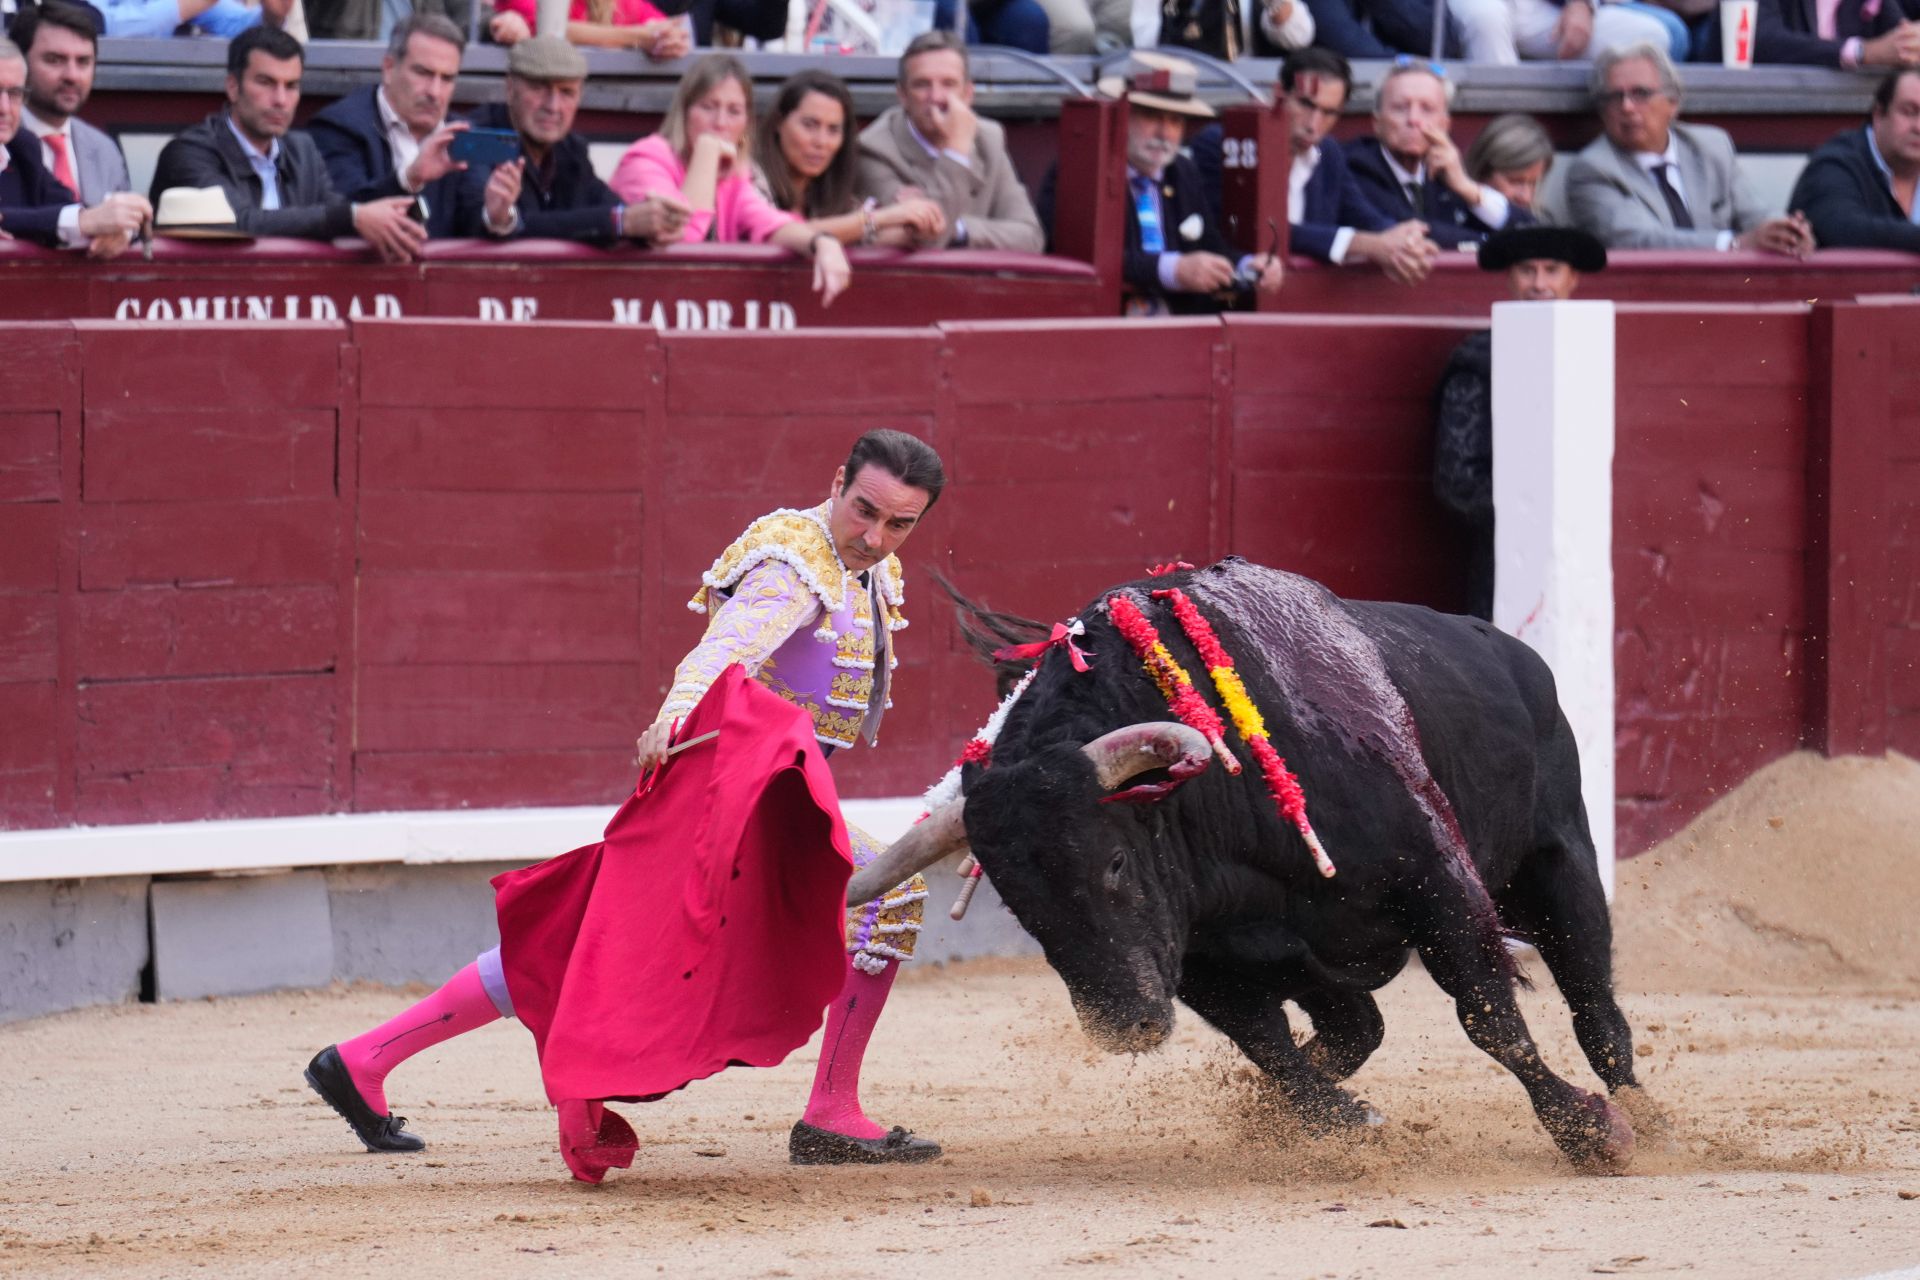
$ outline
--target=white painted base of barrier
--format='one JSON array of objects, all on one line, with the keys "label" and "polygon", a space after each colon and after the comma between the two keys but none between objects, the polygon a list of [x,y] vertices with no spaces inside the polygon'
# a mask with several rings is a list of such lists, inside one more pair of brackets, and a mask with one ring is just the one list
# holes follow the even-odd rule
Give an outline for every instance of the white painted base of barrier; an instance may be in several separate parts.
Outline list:
[{"label": "white painted base of barrier", "polygon": [[[91,827],[0,833],[0,882],[287,869],[293,867],[391,863],[536,862],[596,841],[616,809],[611,806],[404,812]],[[906,830],[923,810],[918,796],[846,801],[845,819],[883,840],[891,840]]]},{"label": "white painted base of barrier", "polygon": [[1614,451],[1614,308],[1608,301],[1500,302],[1493,306],[1493,475],[1496,518],[1494,623],[1537,649],[1554,673],[1559,699],[1577,741],[1588,821],[1598,854],[1602,882],[1611,900],[1614,885],[1615,821],[1612,512],[1611,476]]}]

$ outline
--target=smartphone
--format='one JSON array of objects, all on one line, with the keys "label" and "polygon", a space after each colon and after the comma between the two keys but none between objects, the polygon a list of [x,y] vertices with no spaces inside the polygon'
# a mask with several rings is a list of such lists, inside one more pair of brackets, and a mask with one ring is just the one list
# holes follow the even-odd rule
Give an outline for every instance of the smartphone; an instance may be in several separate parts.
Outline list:
[{"label": "smartphone", "polygon": [[450,154],[453,159],[475,167],[495,166],[509,162],[521,154],[519,135],[513,130],[481,128],[470,128],[454,135],[450,147]]}]

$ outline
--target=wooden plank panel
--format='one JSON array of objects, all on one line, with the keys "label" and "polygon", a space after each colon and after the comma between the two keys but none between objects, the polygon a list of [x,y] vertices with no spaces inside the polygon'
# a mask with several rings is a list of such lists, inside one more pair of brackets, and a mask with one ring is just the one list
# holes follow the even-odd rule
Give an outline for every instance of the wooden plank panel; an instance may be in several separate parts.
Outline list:
[{"label": "wooden plank panel", "polygon": [[13,772],[43,769],[53,765],[55,754],[56,688],[51,680],[0,684],[0,723],[7,730],[0,734],[0,771]]},{"label": "wooden plank panel", "polygon": [[1112,321],[1041,322],[942,326],[951,353],[945,365],[958,404],[1026,404],[1096,400],[1150,400],[1206,398],[1212,391],[1211,349],[1221,335],[1216,321],[1171,319],[1146,322]]},{"label": "wooden plank panel", "polygon": [[[339,806],[325,770],[293,775],[276,761],[251,759],[224,765],[172,766],[162,764],[124,771],[82,772],[76,785],[76,818],[80,823],[94,825],[300,816],[335,811]],[[262,863],[270,866],[276,859],[271,848],[262,848]]]},{"label": "wooden plank panel", "polygon": [[1676,554],[1683,547],[1711,547],[1763,551],[1804,550],[1807,538],[1807,510],[1804,473],[1796,471],[1746,469],[1714,463],[1705,468],[1677,465],[1615,472],[1615,537],[1622,542],[1655,544]]},{"label": "wooden plank panel", "polygon": [[101,773],[173,767],[257,765],[260,776],[296,781],[329,777],[333,726],[331,679],[324,676],[280,676],[91,683],[80,688],[80,742],[83,772]]},{"label": "wooden plank panel", "polygon": [[650,329],[609,324],[544,322],[536,326],[416,318],[398,321],[358,320],[353,328],[361,356],[362,406],[427,406],[440,410],[521,408],[545,411],[564,409],[624,410],[642,400],[642,389],[634,383],[657,336]]},{"label": "wooden plank panel", "polygon": [[[0,411],[0,503],[55,501],[60,497],[59,416],[58,412],[21,412],[10,407]],[[0,405],[9,405],[5,398],[0,398]]]},{"label": "wooden plank panel", "polygon": [[548,663],[508,665],[369,665],[361,667],[357,740],[359,751],[439,751],[550,750],[596,748],[628,751],[657,708],[640,695],[638,664]]},{"label": "wooden plank panel", "polygon": [[360,664],[573,662],[597,663],[634,661],[638,652],[639,583],[630,577],[587,576],[381,574],[360,581],[357,658]]},{"label": "wooden plank panel", "polygon": [[361,477],[364,490],[592,492],[624,491],[642,487],[641,438],[649,425],[641,410],[607,411],[421,407],[408,409],[366,408],[360,414]]},{"label": "wooden plank panel", "polygon": [[58,589],[59,550],[62,511],[58,502],[39,503],[0,503],[0,591],[52,592]]},{"label": "wooden plank panel", "polygon": [[1660,458],[1706,458],[1755,467],[1795,469],[1805,466],[1808,403],[1803,387],[1719,387],[1704,395],[1687,385],[1640,385],[1630,380],[1617,387],[1616,458],[1626,466],[1645,466]]},{"label": "wooden plank panel", "polygon": [[955,540],[954,567],[960,570],[1036,557],[1063,562],[1086,558],[1134,557],[1144,566],[1169,559],[1202,557],[1207,544],[1211,478],[1203,468],[1162,477],[1152,486],[1083,485],[1067,480],[997,486],[990,505],[966,491],[955,492],[951,527],[962,532]]},{"label": "wooden plank panel", "polygon": [[75,602],[75,664],[78,677],[84,680],[318,672],[333,670],[337,662],[338,596],[331,586],[236,590],[151,588],[115,592],[83,592]]},{"label": "wooden plank panel", "polygon": [[[1807,380],[1807,317],[1804,312],[1784,310],[1749,311],[1743,310],[1647,309],[1626,304],[1617,309],[1615,368],[1631,372],[1632,382],[1643,387],[1663,385],[1691,387],[1705,396],[1711,388],[1763,385],[1803,388]],[[1700,358],[1705,350],[1714,353],[1711,359]]]},{"label": "wooden plank panel", "polygon": [[83,321],[74,324],[84,352],[84,393],[88,409],[135,406],[142,409],[195,408],[224,411],[234,406],[297,408],[333,408],[338,402],[339,350],[347,331],[338,323],[278,322],[225,324],[217,327],[121,324]]},{"label": "wooden plank panel", "polygon": [[1465,324],[1437,319],[1360,317],[1261,317],[1232,317],[1225,326],[1233,348],[1234,396],[1276,394],[1331,397],[1337,403],[1357,395],[1416,399],[1431,398],[1453,350],[1473,331],[1486,328],[1485,322]]},{"label": "wooden plank panel", "polygon": [[[663,475],[657,488],[663,501],[676,491],[695,491],[708,496],[738,495],[741,515],[736,531],[757,515],[780,506],[810,506],[826,498],[834,474],[860,435],[875,425],[871,413],[829,413],[802,406],[792,408],[764,405],[762,414],[718,416],[701,413],[676,413],[657,441]],[[934,423],[923,401],[912,411],[889,412],[884,425],[931,441]],[[951,476],[956,474],[951,456],[943,459]],[[706,552],[710,557],[720,549],[719,544]]]},{"label": "wooden plank panel", "polygon": [[1673,555],[1616,542],[1613,560],[1618,629],[1641,625],[1656,629],[1752,629],[1767,633],[1798,629],[1806,624],[1805,557],[1798,553],[1695,548]]},{"label": "wooden plank panel", "polygon": [[[51,681],[56,678],[59,635],[58,616],[58,597],[49,593],[0,594],[0,682],[28,682]],[[0,732],[9,732],[11,727],[0,720]]]},{"label": "wooden plank panel", "polygon": [[220,585],[243,586],[329,583],[336,579],[343,550],[343,515],[334,501],[301,499],[280,501],[86,505],[80,513],[80,577],[83,590],[112,589],[141,584]]},{"label": "wooden plank panel", "polygon": [[1616,794],[1623,796],[1662,797],[1696,797],[1702,810],[1716,795],[1733,788],[1758,768],[1800,746],[1799,717],[1783,714],[1760,716],[1724,714],[1713,717],[1620,717],[1616,724]]},{"label": "wooden plank panel", "polygon": [[1434,444],[1432,402],[1397,399],[1354,399],[1337,403],[1310,397],[1265,397],[1259,410],[1269,423],[1280,421],[1287,425],[1248,427],[1242,414],[1235,430],[1233,466],[1235,473],[1254,471],[1300,477],[1333,473],[1430,477]]},{"label": "wooden plank panel", "polygon": [[[953,455],[946,463],[971,486],[995,487],[1056,479],[1116,489],[1157,489],[1165,476],[1205,475],[1210,462],[1210,404],[1206,399],[1143,401],[1134,400],[966,406],[956,416]],[[1090,422],[1100,423],[1097,432],[1087,429]]]},{"label": "wooden plank panel", "polygon": [[638,495],[485,493],[477,494],[423,492],[398,493],[368,492],[361,494],[358,554],[361,572],[590,573],[633,574],[639,571],[641,501]]},{"label": "wooden plank panel", "polygon": [[[635,782],[631,742],[620,747],[595,750],[448,752],[357,752],[354,759],[354,804],[359,811],[605,804],[610,813],[631,792]],[[563,850],[527,850],[528,859]]]},{"label": "wooden plank panel", "polygon": [[856,330],[804,332],[709,334],[676,331],[661,336],[667,359],[666,408],[670,414],[777,416],[778,411],[790,407],[805,410],[829,404],[841,412],[872,414],[925,414],[931,405],[941,336],[931,330]]},{"label": "wooden plank panel", "polygon": [[51,767],[19,772],[0,772],[0,829],[9,830],[43,829],[61,825],[61,816],[55,797],[55,772]]},{"label": "wooden plank panel", "polygon": [[0,325],[0,342],[7,352],[7,360],[0,367],[0,404],[17,411],[44,409],[59,411],[69,406],[77,381],[74,353],[76,347],[72,327],[64,321],[55,323],[10,322]]},{"label": "wooden plank panel", "polygon": [[214,410],[154,410],[131,406],[88,409],[83,424],[84,469],[83,494],[86,501],[187,501],[209,499],[331,497],[335,491],[336,416],[333,410],[295,410],[235,406]]}]

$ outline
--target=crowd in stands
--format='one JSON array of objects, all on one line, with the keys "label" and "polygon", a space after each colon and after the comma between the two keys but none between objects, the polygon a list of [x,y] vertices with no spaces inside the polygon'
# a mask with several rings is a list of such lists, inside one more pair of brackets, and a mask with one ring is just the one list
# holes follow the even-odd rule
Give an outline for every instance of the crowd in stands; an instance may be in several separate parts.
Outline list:
[{"label": "crowd in stands", "polygon": [[[899,60],[896,104],[859,129],[846,85],[822,68],[795,74],[756,123],[751,75],[735,56],[715,51],[691,61],[657,132],[633,142],[604,182],[574,126],[589,66],[572,41],[552,36],[517,39],[509,52],[502,101],[451,117],[467,33],[445,12],[408,13],[393,29],[377,82],[348,93],[295,130],[306,51],[279,25],[253,24],[229,41],[225,107],[166,143],[147,194],[134,193],[114,141],[79,118],[92,86],[98,14],[67,0],[50,0],[19,15],[0,51],[0,234],[112,257],[153,233],[330,239],[357,234],[389,261],[410,261],[432,237],[537,238],[660,246],[689,241],[770,243],[809,260],[823,305],[851,285],[846,245],[1042,251],[1054,232],[1053,177],[1042,186],[1037,209],[1010,161],[1002,127],[976,113],[967,45],[947,30],[921,34]],[[1679,120],[1683,85],[1665,43],[1606,48],[1591,63],[1591,92],[1601,135],[1569,162],[1560,219],[1613,248],[1747,249],[1803,257],[1822,246],[1920,248],[1920,69],[1895,68],[1882,78],[1866,126],[1850,126],[1813,156],[1784,210],[1755,200],[1727,133]],[[1403,56],[1375,86],[1373,132],[1341,146],[1330,134],[1353,91],[1353,70],[1341,54],[1309,45],[1286,58],[1276,87],[1289,126],[1291,248],[1344,269],[1372,269],[1416,288],[1442,253],[1553,217],[1536,198],[1555,157],[1542,126],[1523,115],[1494,119],[1463,155],[1452,134],[1453,81],[1443,65]],[[1222,132],[1186,58],[1142,51],[1113,66],[1099,92],[1128,103],[1123,268],[1132,311],[1214,311],[1283,286],[1278,240],[1254,254],[1222,234]]]}]

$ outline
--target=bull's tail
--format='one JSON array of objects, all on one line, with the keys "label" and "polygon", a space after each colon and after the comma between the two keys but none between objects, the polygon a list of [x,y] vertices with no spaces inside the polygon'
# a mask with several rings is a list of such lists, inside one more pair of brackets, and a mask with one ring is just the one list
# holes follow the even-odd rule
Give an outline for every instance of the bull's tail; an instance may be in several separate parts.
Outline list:
[{"label": "bull's tail", "polygon": [[934,581],[954,603],[962,635],[976,656],[995,670],[999,695],[1003,698],[1032,665],[1030,660],[1000,660],[993,656],[994,650],[1046,640],[1051,629],[1048,624],[1020,616],[993,610],[965,596],[938,570],[930,572]]}]

